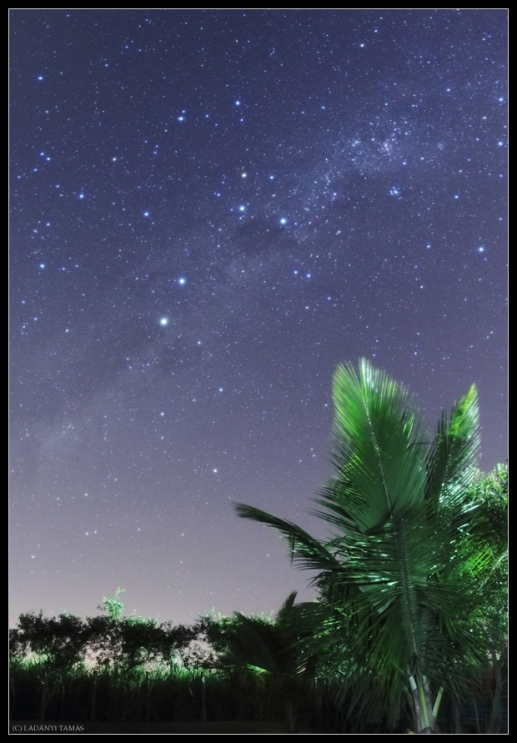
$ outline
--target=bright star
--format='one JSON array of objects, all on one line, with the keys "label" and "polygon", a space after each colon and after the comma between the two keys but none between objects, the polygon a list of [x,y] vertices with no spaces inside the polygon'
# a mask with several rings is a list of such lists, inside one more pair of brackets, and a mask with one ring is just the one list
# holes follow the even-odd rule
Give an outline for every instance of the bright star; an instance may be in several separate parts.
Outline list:
[{"label": "bright star", "polygon": [[163,326],[167,326],[169,323],[169,319],[166,317],[162,317],[160,320],[160,325]]}]

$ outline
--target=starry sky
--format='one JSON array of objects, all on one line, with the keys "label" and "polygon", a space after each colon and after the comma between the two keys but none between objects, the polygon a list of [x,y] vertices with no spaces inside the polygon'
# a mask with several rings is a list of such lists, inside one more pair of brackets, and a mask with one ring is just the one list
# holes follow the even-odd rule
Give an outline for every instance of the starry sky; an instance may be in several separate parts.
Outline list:
[{"label": "starry sky", "polygon": [[327,526],[310,515],[311,499],[331,475],[332,376],[337,364],[366,357],[412,389],[432,429],[441,411],[477,383],[480,397],[483,470],[506,458],[507,18],[506,10],[15,10],[10,13],[11,99],[10,241],[11,445],[10,516],[11,622],[27,610],[88,615],[120,585],[128,611],[185,624],[210,611],[255,613],[276,611],[292,589],[311,599],[307,575],[291,568],[284,543],[271,531],[237,517],[231,504],[242,501],[296,522],[319,537],[328,536]]}]

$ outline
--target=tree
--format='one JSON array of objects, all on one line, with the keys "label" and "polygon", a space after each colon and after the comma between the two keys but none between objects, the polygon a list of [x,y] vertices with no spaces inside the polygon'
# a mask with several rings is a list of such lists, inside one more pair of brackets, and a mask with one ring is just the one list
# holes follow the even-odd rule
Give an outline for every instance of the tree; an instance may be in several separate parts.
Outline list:
[{"label": "tree", "polygon": [[83,621],[79,618],[67,613],[63,613],[57,618],[45,618],[41,610],[38,615],[33,612],[20,615],[17,627],[10,630],[10,651],[13,656],[22,660],[31,655],[47,660],[64,669],[70,669],[76,664],[84,660],[85,648],[88,639]]},{"label": "tree", "polygon": [[[97,694],[97,680],[103,676],[109,681],[110,690],[119,688],[123,681],[128,687],[132,679],[145,679],[146,691],[146,716],[149,717],[152,674],[164,665],[173,667],[199,633],[198,627],[175,626],[170,622],[158,624],[158,620],[139,617],[134,614],[123,616],[124,605],[120,600],[120,587],[112,598],[104,598],[101,607],[102,615],[83,619],[64,613],[55,618],[44,618],[43,612],[20,615],[17,627],[10,631],[11,668],[21,672],[19,678],[29,666],[40,690],[40,721],[44,720],[49,701],[60,691],[62,711],[64,705],[65,687],[76,671],[92,678],[91,717],[95,717]],[[14,689],[14,676],[10,677]]]},{"label": "tree", "polygon": [[507,662],[508,628],[508,593],[507,589],[508,571],[508,470],[506,465],[498,464],[489,474],[479,473],[467,496],[476,508],[473,523],[469,532],[464,535],[462,549],[466,558],[461,567],[468,577],[475,581],[482,599],[472,618],[473,627],[483,638],[491,661],[490,676],[491,713],[487,728],[488,733],[499,733],[502,722],[502,697],[505,680],[504,672]]},{"label": "tree", "polygon": [[104,597],[102,604],[98,608],[107,616],[116,621],[120,621],[125,605],[120,600],[120,595],[126,590],[118,587],[115,592],[114,596],[111,598]]},{"label": "tree", "polygon": [[197,629],[181,625],[175,626],[170,622],[158,624],[158,619],[139,617],[134,613],[128,616],[123,616],[125,605],[119,600],[123,589],[118,588],[113,598],[104,597],[102,605],[98,607],[103,611],[103,615],[86,619],[89,636],[89,645],[98,666],[109,666],[120,669],[126,672],[136,668],[150,668],[162,662],[170,666],[197,636]]},{"label": "tree", "polygon": [[60,689],[63,700],[66,676],[83,664],[87,648],[88,639],[88,630],[83,620],[68,613],[63,613],[57,618],[45,618],[40,610],[39,615],[32,612],[20,615],[17,627],[9,631],[10,653],[13,666],[22,664],[31,658],[33,669],[41,689],[39,720],[44,722],[47,705]]},{"label": "tree", "polygon": [[426,433],[420,413],[404,386],[362,359],[358,376],[351,365],[337,367],[332,390],[335,408],[335,477],[320,493],[316,515],[331,524],[336,533],[329,542],[318,541],[296,525],[248,505],[236,504],[238,515],[275,528],[288,540],[293,560],[303,568],[319,571],[315,581],[320,591],[324,619],[320,634],[334,648],[339,662],[343,647],[347,647],[347,667],[361,670],[365,701],[374,687],[390,722],[395,722],[409,704],[416,732],[431,732],[435,726],[433,698],[443,686],[459,697],[462,692],[461,667],[483,663],[483,646],[468,622],[479,600],[475,583],[459,567],[467,558],[461,550],[465,534],[469,532],[477,508],[467,496],[476,474],[475,459],[479,443],[477,394],[474,386],[453,406],[450,415],[443,412],[433,439]]},{"label": "tree", "polygon": [[269,617],[259,616],[247,617],[237,612],[232,618],[222,617],[216,621],[210,616],[202,618],[202,628],[206,637],[218,654],[217,668],[242,671],[257,681],[262,691],[260,695],[254,694],[255,699],[265,699],[265,713],[270,714],[273,707],[282,708],[289,731],[296,732],[296,708],[303,694],[307,692],[307,680],[311,674],[311,658],[303,652],[303,634],[294,604],[297,592],[293,592],[286,600],[274,620]]}]

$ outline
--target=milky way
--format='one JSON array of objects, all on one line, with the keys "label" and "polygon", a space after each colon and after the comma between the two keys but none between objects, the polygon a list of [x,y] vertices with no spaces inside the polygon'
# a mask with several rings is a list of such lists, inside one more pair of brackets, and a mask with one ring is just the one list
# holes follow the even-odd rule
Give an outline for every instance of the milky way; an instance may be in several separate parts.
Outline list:
[{"label": "milky way", "polygon": [[506,81],[507,15],[505,10],[209,11],[11,10],[11,581],[11,621],[28,609],[92,615],[103,598],[122,585],[129,610],[186,623],[209,611],[271,612],[293,589],[310,598],[306,576],[291,569],[284,545],[275,534],[236,518],[232,502],[246,502],[292,520],[323,537],[328,531],[310,515],[311,498],[331,474],[331,377],[338,363],[365,356],[411,388],[432,427],[441,411],[477,383],[480,396],[483,470],[506,458],[506,290],[507,220]]}]

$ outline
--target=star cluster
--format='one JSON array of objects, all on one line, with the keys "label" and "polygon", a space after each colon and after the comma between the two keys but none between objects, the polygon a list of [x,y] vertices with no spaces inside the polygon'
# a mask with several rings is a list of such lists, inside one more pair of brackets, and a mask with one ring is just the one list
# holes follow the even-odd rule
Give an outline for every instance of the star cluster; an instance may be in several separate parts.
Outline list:
[{"label": "star cluster", "polygon": [[330,477],[331,378],[337,363],[365,356],[413,389],[431,423],[475,381],[480,391],[484,470],[506,458],[506,66],[506,10],[319,10],[11,10],[11,516],[12,620],[28,609],[87,614],[120,584],[140,613],[188,622],[204,611],[272,611],[294,587],[308,598],[304,577],[292,572],[278,537],[237,519],[231,501],[244,501],[298,522],[313,532],[325,534],[308,514],[311,496]]}]

